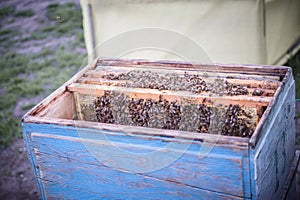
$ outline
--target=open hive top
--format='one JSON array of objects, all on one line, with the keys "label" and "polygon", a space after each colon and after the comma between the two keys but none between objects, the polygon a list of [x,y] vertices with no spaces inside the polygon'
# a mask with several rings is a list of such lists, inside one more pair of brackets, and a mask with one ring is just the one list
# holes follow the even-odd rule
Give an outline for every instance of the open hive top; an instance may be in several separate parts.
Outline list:
[{"label": "open hive top", "polygon": [[244,137],[251,137],[255,131],[264,113],[274,96],[287,72],[288,67],[276,67],[246,66],[195,65],[184,63],[114,60],[103,59],[98,61],[94,68],[87,70],[74,82],[67,86],[68,91],[73,91],[76,111],[76,119],[81,120],[112,124],[135,126],[202,133]]}]

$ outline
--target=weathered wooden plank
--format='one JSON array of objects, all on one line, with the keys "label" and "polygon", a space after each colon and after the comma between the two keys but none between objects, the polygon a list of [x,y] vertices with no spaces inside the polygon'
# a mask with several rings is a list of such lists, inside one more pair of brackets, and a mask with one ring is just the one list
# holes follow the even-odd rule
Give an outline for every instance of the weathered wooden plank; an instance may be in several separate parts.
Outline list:
[{"label": "weathered wooden plank", "polygon": [[75,109],[74,104],[73,94],[69,92],[65,92],[53,102],[51,106],[50,105],[37,114],[39,115],[38,116],[52,117],[54,116],[58,118],[65,119],[72,119],[74,114]]},{"label": "weathered wooden plank", "polygon": [[[242,86],[247,86],[247,89],[249,93],[250,94],[247,95],[252,96],[254,90],[259,89],[263,89],[264,93],[260,96],[270,96],[274,95],[275,92],[279,84],[279,82],[275,82],[271,81],[272,82],[264,81],[252,81],[236,79],[227,79],[228,83],[241,85]],[[102,78],[87,77],[83,77],[79,79],[78,79],[77,83],[92,84],[97,84],[111,86],[124,86],[128,84],[132,83],[132,81],[120,80],[110,80]],[[204,78],[205,82],[213,84],[214,80],[209,80]],[[211,92],[204,92],[200,92],[205,95],[209,95]]]},{"label": "weathered wooden plank", "polygon": [[43,183],[37,178],[40,177],[40,172],[38,164],[36,157],[36,155],[33,148],[31,135],[31,131],[30,126],[28,126],[22,122],[23,136],[26,148],[27,155],[29,160],[30,166],[32,170],[33,174],[35,178],[35,181],[39,195],[41,199],[45,199],[45,193]]},{"label": "weathered wooden plank", "polygon": [[[78,134],[89,137],[91,139],[83,138],[77,139],[73,137],[60,136],[47,134],[32,133],[35,149],[42,153],[53,155],[66,158],[69,160],[77,160],[77,166],[80,166],[82,162],[94,165],[99,165],[98,161],[94,159],[89,153],[90,150],[96,156],[98,152],[103,156],[107,155],[110,162],[119,161],[117,165],[122,171],[126,171],[127,167],[123,168],[124,165],[140,165],[135,169],[139,170],[143,169],[143,165],[154,165],[151,167],[159,166],[158,161],[162,161],[170,156],[174,156],[176,149],[168,148],[160,153],[153,161],[151,158],[151,152],[164,147],[167,142],[148,138],[149,141],[133,138],[127,138],[123,135],[122,137],[115,135],[109,138],[109,142],[103,140],[103,135],[98,133],[93,135],[90,132]],[[247,179],[249,190],[249,177],[245,177],[241,174],[243,170],[247,170],[247,165],[242,167],[242,157],[232,155],[244,154],[248,151],[232,153],[229,149],[214,147],[211,151],[205,158],[199,158],[198,152],[200,151],[201,146],[193,145],[184,152],[182,152],[182,156],[172,163],[167,167],[163,165],[162,169],[148,173],[138,173],[141,175],[154,178],[161,180],[179,184],[183,187],[193,187],[201,189],[209,188],[223,193],[234,194],[238,196],[243,196],[243,178]],[[227,185],[215,185],[213,180],[226,181]],[[129,154],[116,151],[115,147],[131,153]],[[148,153],[146,157],[136,153]],[[183,149],[176,144],[177,150]],[[149,147],[151,147],[150,152],[147,152]],[[195,170],[189,171],[190,167]],[[114,166],[116,163],[109,163]],[[105,165],[109,164],[106,161]],[[246,169],[240,169],[244,167]]]},{"label": "weathered wooden plank", "polygon": [[[259,122],[255,131],[250,140],[250,143],[253,149],[255,146],[260,140],[259,139],[263,134],[262,129],[264,128],[265,124],[267,124],[270,122],[266,122],[272,120],[271,116],[273,111],[274,113],[276,110],[277,109],[273,109],[274,105],[280,101],[282,101],[283,96],[288,92],[287,89],[287,83],[290,86],[294,84],[294,80],[292,75],[292,71],[291,68],[288,68],[287,73],[285,74],[281,84],[280,85],[276,91],[275,95],[274,96],[270,102],[266,109],[263,113],[262,119]],[[296,95],[294,94],[292,94],[292,97]]]},{"label": "weathered wooden plank", "polygon": [[294,156],[295,148],[295,136],[294,113],[294,96],[295,92],[294,81],[291,77],[283,86],[281,91],[278,95],[276,101],[269,110],[267,119],[265,120],[260,132],[261,134],[260,139],[257,143],[254,150],[253,148],[250,152],[250,161],[253,165],[254,172],[252,180],[255,192],[257,199],[276,199],[280,198],[281,192],[289,171]]},{"label": "weathered wooden plank", "polygon": [[[73,131],[74,127],[79,131],[87,129],[84,128],[91,128],[100,131],[105,131],[105,134],[119,134],[134,135],[138,137],[161,137],[165,139],[169,139],[174,138],[179,140],[184,143],[185,140],[192,141],[200,141],[213,144],[219,146],[232,149],[248,149],[249,138],[208,134],[202,133],[201,134],[197,133],[181,131],[160,129],[139,127],[134,126],[121,126],[113,124],[98,123],[92,122],[69,120],[65,120],[52,118],[40,117],[34,117],[33,116],[24,118],[25,125],[38,132],[46,133],[48,129],[56,129],[62,126],[68,134],[74,133],[76,137],[76,132]],[[71,131],[71,133],[68,132]]]},{"label": "weathered wooden plank", "polygon": [[150,98],[155,100],[159,100],[160,96],[164,99],[169,100],[167,101],[172,101],[176,100],[180,102],[184,102],[188,100],[192,103],[198,104],[203,103],[203,99],[209,99],[214,105],[221,104],[227,105],[231,104],[233,105],[238,104],[242,106],[254,108],[259,105],[262,106],[267,106],[272,99],[272,97],[252,96],[243,95],[235,96],[225,96],[202,94],[192,94],[191,92],[181,91],[174,91],[164,90],[160,91],[156,89],[138,88],[128,88],[116,86],[107,86],[99,85],[83,84],[75,83],[68,86],[68,90],[72,92],[77,92],[81,94],[87,94],[91,95],[100,96],[104,95],[104,91],[114,91],[118,92],[123,93],[131,98],[135,98],[146,99]]},{"label": "weathered wooden plank", "polygon": [[[129,144],[135,146],[140,149],[145,149],[145,152],[156,150],[160,150],[165,147],[169,143],[178,145],[175,149],[173,145],[168,146],[172,151],[181,153],[187,151],[186,147],[188,147],[191,154],[200,156],[201,145],[213,146],[217,148],[212,148],[209,152],[213,156],[220,158],[226,158],[227,154],[235,158],[239,158],[248,154],[247,149],[236,149],[229,146],[224,146],[216,144],[208,144],[202,141],[180,140],[176,138],[152,137],[148,137],[136,135],[129,135],[125,133],[115,133],[110,135],[108,131],[100,131],[94,132],[88,129],[87,130],[83,129],[82,130],[70,129],[64,131],[58,126],[54,126],[58,130],[56,134],[49,134],[49,127],[54,127],[52,126],[42,126],[41,133],[37,133],[33,132],[31,136],[47,138],[48,137],[54,139],[61,140],[65,139],[74,142],[82,143],[86,142],[92,145],[109,145],[109,141],[123,148],[127,147]],[[130,142],[123,143],[127,138]],[[152,144],[153,146],[148,145]]]},{"label": "weathered wooden plank", "polygon": [[[115,199],[206,199],[210,198],[217,199],[241,199],[241,198],[230,195],[203,190],[191,187],[183,187],[182,185],[149,177],[142,176],[137,174],[132,174],[124,172],[112,170],[102,165],[102,166],[89,165],[84,163],[77,163],[72,160],[45,154],[39,154],[39,162],[41,169],[45,172],[43,178],[39,180],[47,187],[46,193],[46,197],[50,199]],[[98,180],[95,184],[94,180]],[[65,164],[67,161],[68,165]]]},{"label": "weathered wooden plank", "polygon": [[191,63],[176,61],[156,61],[142,60],[118,59],[102,58],[98,58],[97,66],[101,65],[104,66],[122,66],[145,67],[156,67],[156,66],[160,67],[162,66],[166,68],[190,69],[194,69],[208,71],[217,71],[228,72],[232,73],[233,72],[237,72],[243,74],[254,74],[259,75],[263,74],[267,75],[284,76],[289,67],[281,66],[257,65],[250,65],[242,64],[244,65],[234,64],[229,64],[225,65],[216,63],[217,64],[206,64],[208,65],[202,64]]},{"label": "weathered wooden plank", "polygon": [[[174,74],[183,76],[185,73],[197,75],[201,76],[207,83],[211,83],[215,81],[216,78],[221,78],[226,79],[229,83],[236,84],[246,85],[250,87],[273,88],[277,88],[280,82],[279,81],[280,78],[278,74],[275,76],[253,75],[254,74],[246,75],[240,73],[236,74],[236,73],[225,74],[220,71],[216,70],[212,72],[208,70],[204,71],[200,71],[196,68],[186,69],[188,70],[176,69],[169,69],[163,66],[156,68],[151,67],[143,68],[143,66],[136,67],[136,66],[132,67],[112,66],[104,66],[102,67],[98,67],[94,70],[87,71],[84,75],[84,77],[100,78],[104,75],[110,74],[112,73],[117,75],[119,74],[137,70],[142,71],[149,71],[157,73],[162,76],[167,75]],[[198,68],[201,70],[201,67]]]},{"label": "weathered wooden plank", "polygon": [[280,78],[277,73],[277,75],[264,75],[248,74],[234,73],[230,72],[224,73],[223,71],[211,70],[212,71],[208,70],[203,71],[201,67],[197,68],[176,69],[172,68],[173,69],[162,67],[164,66],[155,66],[150,68],[149,66],[145,67],[143,66],[135,67],[137,66],[132,67],[128,66],[127,67],[119,66],[99,66],[94,69],[96,70],[91,70],[87,71],[84,75],[84,77],[88,77],[101,78],[104,74],[113,73],[126,73],[133,70],[146,71],[156,72],[157,73],[162,75],[165,74],[170,73],[174,73],[183,75],[186,72],[190,74],[194,74],[203,77],[226,78],[230,79],[231,78],[237,79],[256,80],[273,80],[278,81],[281,79]]}]

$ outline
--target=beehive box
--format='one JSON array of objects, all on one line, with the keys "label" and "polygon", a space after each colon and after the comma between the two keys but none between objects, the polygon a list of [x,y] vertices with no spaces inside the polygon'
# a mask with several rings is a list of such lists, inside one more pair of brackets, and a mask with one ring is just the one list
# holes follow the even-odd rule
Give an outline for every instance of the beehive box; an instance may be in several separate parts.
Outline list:
[{"label": "beehive box", "polygon": [[86,67],[25,115],[22,123],[25,142],[41,198],[78,199],[205,199],[279,199],[282,195],[295,153],[295,127],[294,123],[295,103],[295,88],[291,68],[281,66],[223,65],[200,65],[180,62],[112,59],[101,58]]}]

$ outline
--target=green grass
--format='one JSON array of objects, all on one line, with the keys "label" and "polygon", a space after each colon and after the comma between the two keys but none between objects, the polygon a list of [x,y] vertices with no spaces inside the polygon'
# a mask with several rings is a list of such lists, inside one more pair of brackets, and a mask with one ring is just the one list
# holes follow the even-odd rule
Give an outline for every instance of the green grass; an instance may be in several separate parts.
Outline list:
[{"label": "green grass", "polygon": [[23,105],[21,109],[25,111],[30,109],[34,107],[36,104],[34,103],[31,103]]},{"label": "green grass", "polygon": [[34,11],[30,9],[25,10],[17,11],[15,14],[16,17],[30,17],[35,15]]},{"label": "green grass", "polygon": [[1,18],[12,15],[15,11],[15,7],[13,6],[9,6],[1,8],[0,9],[0,18]]},{"label": "green grass", "polygon": [[[2,28],[0,24],[0,47],[3,47],[1,48],[0,49],[0,56],[1,56],[5,53],[9,52],[10,47],[14,45],[15,41],[15,38],[19,36],[20,34],[20,33],[17,29],[17,27],[11,28]],[[0,16],[0,20],[1,22],[1,18]],[[5,18],[4,16],[2,19]],[[14,18],[9,18],[12,19]]]},{"label": "green grass", "polygon": [[6,147],[15,137],[21,137],[21,129],[20,125],[19,120],[12,117],[12,113],[6,111],[4,112],[0,112],[0,148]]},{"label": "green grass", "polygon": [[81,29],[82,25],[82,15],[80,9],[73,3],[67,3],[63,5],[57,4],[51,4],[47,6],[47,14],[48,19],[54,22],[52,25],[47,26],[42,29],[42,32],[45,32],[54,31],[55,37],[59,37],[63,35],[71,36],[78,33],[77,29]]},{"label": "green grass", "polygon": [[0,17],[3,18],[8,16],[23,17],[30,17],[35,15],[34,11],[32,9],[28,9],[24,10],[16,11],[16,8],[13,6],[8,6],[6,7],[0,8]]},{"label": "green grass", "polygon": [[15,31],[16,30],[8,29],[1,29],[0,32],[0,36],[2,36],[14,33]]},{"label": "green grass", "polygon": [[[84,47],[84,39],[82,29],[82,16],[80,8],[73,3],[59,4],[54,3],[47,6],[47,10],[46,15],[48,19],[51,23],[44,26],[39,30],[32,34],[29,39],[36,40],[46,39],[49,35],[53,35],[56,39],[63,36],[71,36],[75,35],[77,43],[80,47]],[[45,22],[41,19],[40,22],[42,24]],[[28,40],[27,38],[24,40]]]},{"label": "green grass", "polygon": [[48,37],[48,33],[40,32],[36,32],[34,33],[33,33],[29,39],[36,40],[40,40],[44,39]]},{"label": "green grass", "polygon": [[[84,46],[83,36],[81,11],[79,7],[72,3],[65,4],[50,4],[47,8],[47,14],[48,20],[40,21],[41,25],[40,29],[29,36],[23,37],[21,33],[14,29],[0,29],[0,45],[6,48],[0,52],[0,91],[1,95],[0,102],[0,148],[6,147],[14,138],[21,136],[20,118],[13,117],[13,113],[18,101],[22,98],[31,99],[37,96],[46,96],[55,90],[71,77],[80,67],[85,55],[77,55],[74,51],[76,46]],[[44,48],[39,52],[34,54],[30,52],[21,55],[15,52],[15,47],[11,47],[11,44],[15,44],[48,38],[51,40],[60,37],[69,37],[75,35],[75,41],[65,44],[60,44],[56,49]],[[16,11],[14,7],[5,7],[0,9],[0,17],[7,17],[24,18],[32,16],[36,14],[31,10]],[[21,110],[27,111],[36,104],[30,102],[25,105],[21,105]],[[61,20],[57,20],[57,16],[61,17]],[[13,37],[19,35],[21,37]]]},{"label": "green grass", "polygon": [[20,33],[16,30],[12,29],[0,29],[0,43],[11,44],[11,42],[10,42],[12,37],[16,36]]},{"label": "green grass", "polygon": [[14,81],[14,80],[18,74],[23,73],[26,71],[25,65],[28,64],[29,60],[30,60],[29,56],[25,56],[12,52],[13,53],[9,52],[0,57],[0,71],[1,69],[0,78],[0,84],[10,85],[10,81]]}]

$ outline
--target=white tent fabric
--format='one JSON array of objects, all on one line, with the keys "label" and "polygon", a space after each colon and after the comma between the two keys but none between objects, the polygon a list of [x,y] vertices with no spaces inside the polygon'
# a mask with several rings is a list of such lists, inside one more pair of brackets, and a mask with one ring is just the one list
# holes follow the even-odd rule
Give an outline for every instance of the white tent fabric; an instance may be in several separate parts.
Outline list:
[{"label": "white tent fabric", "polygon": [[[287,54],[287,52],[295,43],[297,46],[293,49],[292,53],[296,53],[299,48],[300,30],[300,0],[270,0],[266,2],[265,10],[266,22],[265,26],[266,30],[266,50],[267,54],[266,63],[275,64],[283,64],[286,60],[287,56],[292,56]],[[294,42],[298,42],[298,45],[296,43]]]},{"label": "white tent fabric", "polygon": [[[273,64],[281,62],[287,50],[300,36],[300,0],[294,0],[182,0],[81,0],[83,16],[85,40],[90,60],[97,56],[111,57],[116,55],[111,51],[106,51],[104,43],[108,41],[115,36],[134,30],[149,28],[159,28],[174,31],[185,36],[198,44],[207,54],[213,63],[265,64]],[[161,59],[177,59],[179,58],[166,52],[149,52],[141,51],[138,53],[129,54],[123,57],[136,58]],[[115,51],[119,49],[119,46],[126,45],[128,41],[122,41],[114,46]],[[172,40],[174,47],[179,48],[182,42]],[[171,39],[163,35],[163,38],[157,38],[163,42]],[[128,42],[134,43],[134,37]],[[146,41],[150,38],[144,38]]]}]

